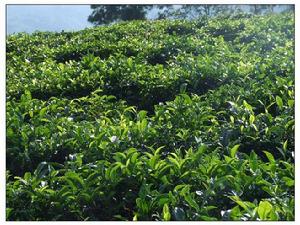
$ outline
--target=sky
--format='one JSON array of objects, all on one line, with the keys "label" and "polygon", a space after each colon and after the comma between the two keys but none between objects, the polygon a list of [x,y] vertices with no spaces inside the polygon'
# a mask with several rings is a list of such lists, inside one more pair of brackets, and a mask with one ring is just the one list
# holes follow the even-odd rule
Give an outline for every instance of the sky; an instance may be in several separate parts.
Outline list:
[{"label": "sky", "polygon": [[[89,5],[8,5],[7,8],[7,21],[6,19],[7,34],[22,32],[32,33],[35,31],[48,31],[61,32],[62,30],[67,31],[74,31],[81,30],[88,27],[92,27],[93,25],[87,21],[88,16],[91,14],[92,10]],[[156,11],[152,10],[149,14],[149,18],[153,18]]]},{"label": "sky", "polygon": [[31,33],[37,30],[42,31],[71,31],[80,30],[93,25],[87,21],[88,16],[91,14],[92,10],[90,9],[90,5],[7,5],[7,34],[10,34],[18,32],[24,32]]},{"label": "sky", "polygon": [[[31,33],[35,31],[48,31],[61,32],[62,30],[67,31],[74,31],[81,30],[88,27],[92,27],[93,25],[87,21],[88,16],[90,15],[92,11],[89,5],[7,5],[7,21],[6,19],[7,34],[23,32]],[[157,10],[153,9],[148,16],[150,18],[154,18]],[[274,11],[280,11],[282,7],[276,7]],[[245,5],[243,10],[248,11]]]}]

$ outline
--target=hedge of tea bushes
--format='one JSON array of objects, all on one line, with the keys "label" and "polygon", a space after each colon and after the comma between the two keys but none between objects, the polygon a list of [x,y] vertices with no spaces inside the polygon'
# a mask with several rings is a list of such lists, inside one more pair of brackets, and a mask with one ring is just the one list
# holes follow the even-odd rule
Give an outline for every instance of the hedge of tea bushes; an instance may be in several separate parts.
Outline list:
[{"label": "hedge of tea bushes", "polygon": [[294,119],[294,16],[288,13],[261,16],[244,15],[203,18],[195,21],[171,20],[125,22],[73,32],[53,33],[49,32],[23,33],[8,35],[6,42],[7,57],[6,90],[6,220],[183,220],[187,221],[220,220],[294,220]]}]

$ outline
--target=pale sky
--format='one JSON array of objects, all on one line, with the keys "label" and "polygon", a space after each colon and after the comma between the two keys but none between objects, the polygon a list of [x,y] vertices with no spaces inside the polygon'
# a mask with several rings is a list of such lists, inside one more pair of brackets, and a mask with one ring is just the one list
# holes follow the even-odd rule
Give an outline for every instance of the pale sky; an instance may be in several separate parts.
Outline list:
[{"label": "pale sky", "polygon": [[[74,31],[81,30],[87,27],[92,27],[92,24],[87,21],[88,16],[91,14],[92,10],[90,9],[90,5],[7,5],[7,21],[6,19],[7,34],[23,32],[31,33],[35,31],[54,31],[61,32],[62,30],[67,31]],[[151,12],[150,10],[148,17],[152,18],[156,17],[157,9],[154,8]],[[275,11],[280,11],[284,6],[279,6],[275,8]],[[248,11],[249,6],[244,5],[242,10]]]},{"label": "pale sky", "polygon": [[59,31],[66,30],[64,31],[80,30],[93,25],[87,21],[88,16],[93,11],[90,9],[90,5],[7,5],[7,33],[10,34],[16,32],[24,32],[31,33],[37,30],[42,31]]}]

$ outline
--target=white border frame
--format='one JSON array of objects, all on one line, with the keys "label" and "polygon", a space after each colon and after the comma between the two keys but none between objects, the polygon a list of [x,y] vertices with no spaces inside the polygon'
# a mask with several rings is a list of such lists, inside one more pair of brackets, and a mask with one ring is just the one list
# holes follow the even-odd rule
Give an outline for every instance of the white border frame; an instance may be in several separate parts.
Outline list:
[{"label": "white border frame", "polygon": [[[5,56],[6,48],[5,50],[6,27],[6,4],[76,4],[295,4],[295,116],[296,118],[295,125],[295,182],[295,221],[289,222],[280,221],[280,223],[291,223],[295,224],[300,222],[300,216],[296,213],[300,213],[299,208],[300,198],[299,200],[300,185],[299,156],[300,152],[296,152],[300,146],[298,140],[300,132],[300,122],[297,116],[300,112],[299,94],[299,78],[297,75],[299,71],[299,46],[297,42],[298,38],[300,38],[298,28],[297,30],[297,25],[299,25],[300,1],[294,0],[248,0],[241,1],[241,0],[182,0],[145,0],[141,1],[135,0],[75,0],[49,0],[45,1],[33,0],[2,0],[0,4],[0,43],[1,47],[0,58],[1,59],[0,66],[0,99],[1,103],[0,112],[0,138],[1,142],[0,147],[1,152],[0,163],[0,223],[20,223],[18,222],[5,222],[5,184],[6,180],[5,173],[5,162],[6,158],[5,154],[6,150],[5,117],[6,112],[5,107],[6,80],[5,73]],[[188,223],[199,224],[209,224],[211,225],[219,223],[233,223],[233,221],[225,222],[220,221],[218,222],[191,222]],[[276,224],[279,222],[259,222],[259,224]],[[255,223],[257,222],[234,222],[234,224],[242,224]],[[75,224],[88,223],[98,223],[96,222],[75,222],[71,221]],[[184,224],[188,222],[175,222],[173,221],[168,223]],[[148,224],[154,222],[137,222],[140,224]],[[31,224],[35,222],[22,222],[22,224]],[[57,224],[68,223],[71,222],[54,222]],[[52,224],[52,222],[39,222],[45,224]],[[117,224],[120,222],[107,222],[110,224]],[[107,223],[104,221],[98,221],[102,223]]]}]

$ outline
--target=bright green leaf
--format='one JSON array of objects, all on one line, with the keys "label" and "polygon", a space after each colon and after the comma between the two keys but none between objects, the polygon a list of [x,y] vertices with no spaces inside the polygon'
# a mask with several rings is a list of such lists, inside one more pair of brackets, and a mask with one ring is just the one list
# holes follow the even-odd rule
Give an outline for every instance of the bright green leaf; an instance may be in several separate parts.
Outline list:
[{"label": "bright green leaf", "polygon": [[230,155],[233,159],[236,155],[236,151],[237,153],[239,146],[240,148],[240,144],[235,145],[232,149],[231,147],[230,153]]},{"label": "bright green leaf", "polygon": [[272,210],[272,205],[267,201],[260,201],[257,211],[260,219],[263,220],[267,220],[268,218],[268,216]]},{"label": "bright green leaf", "polygon": [[283,107],[283,102],[281,97],[277,96],[276,97],[276,102],[280,109],[284,108]]}]

